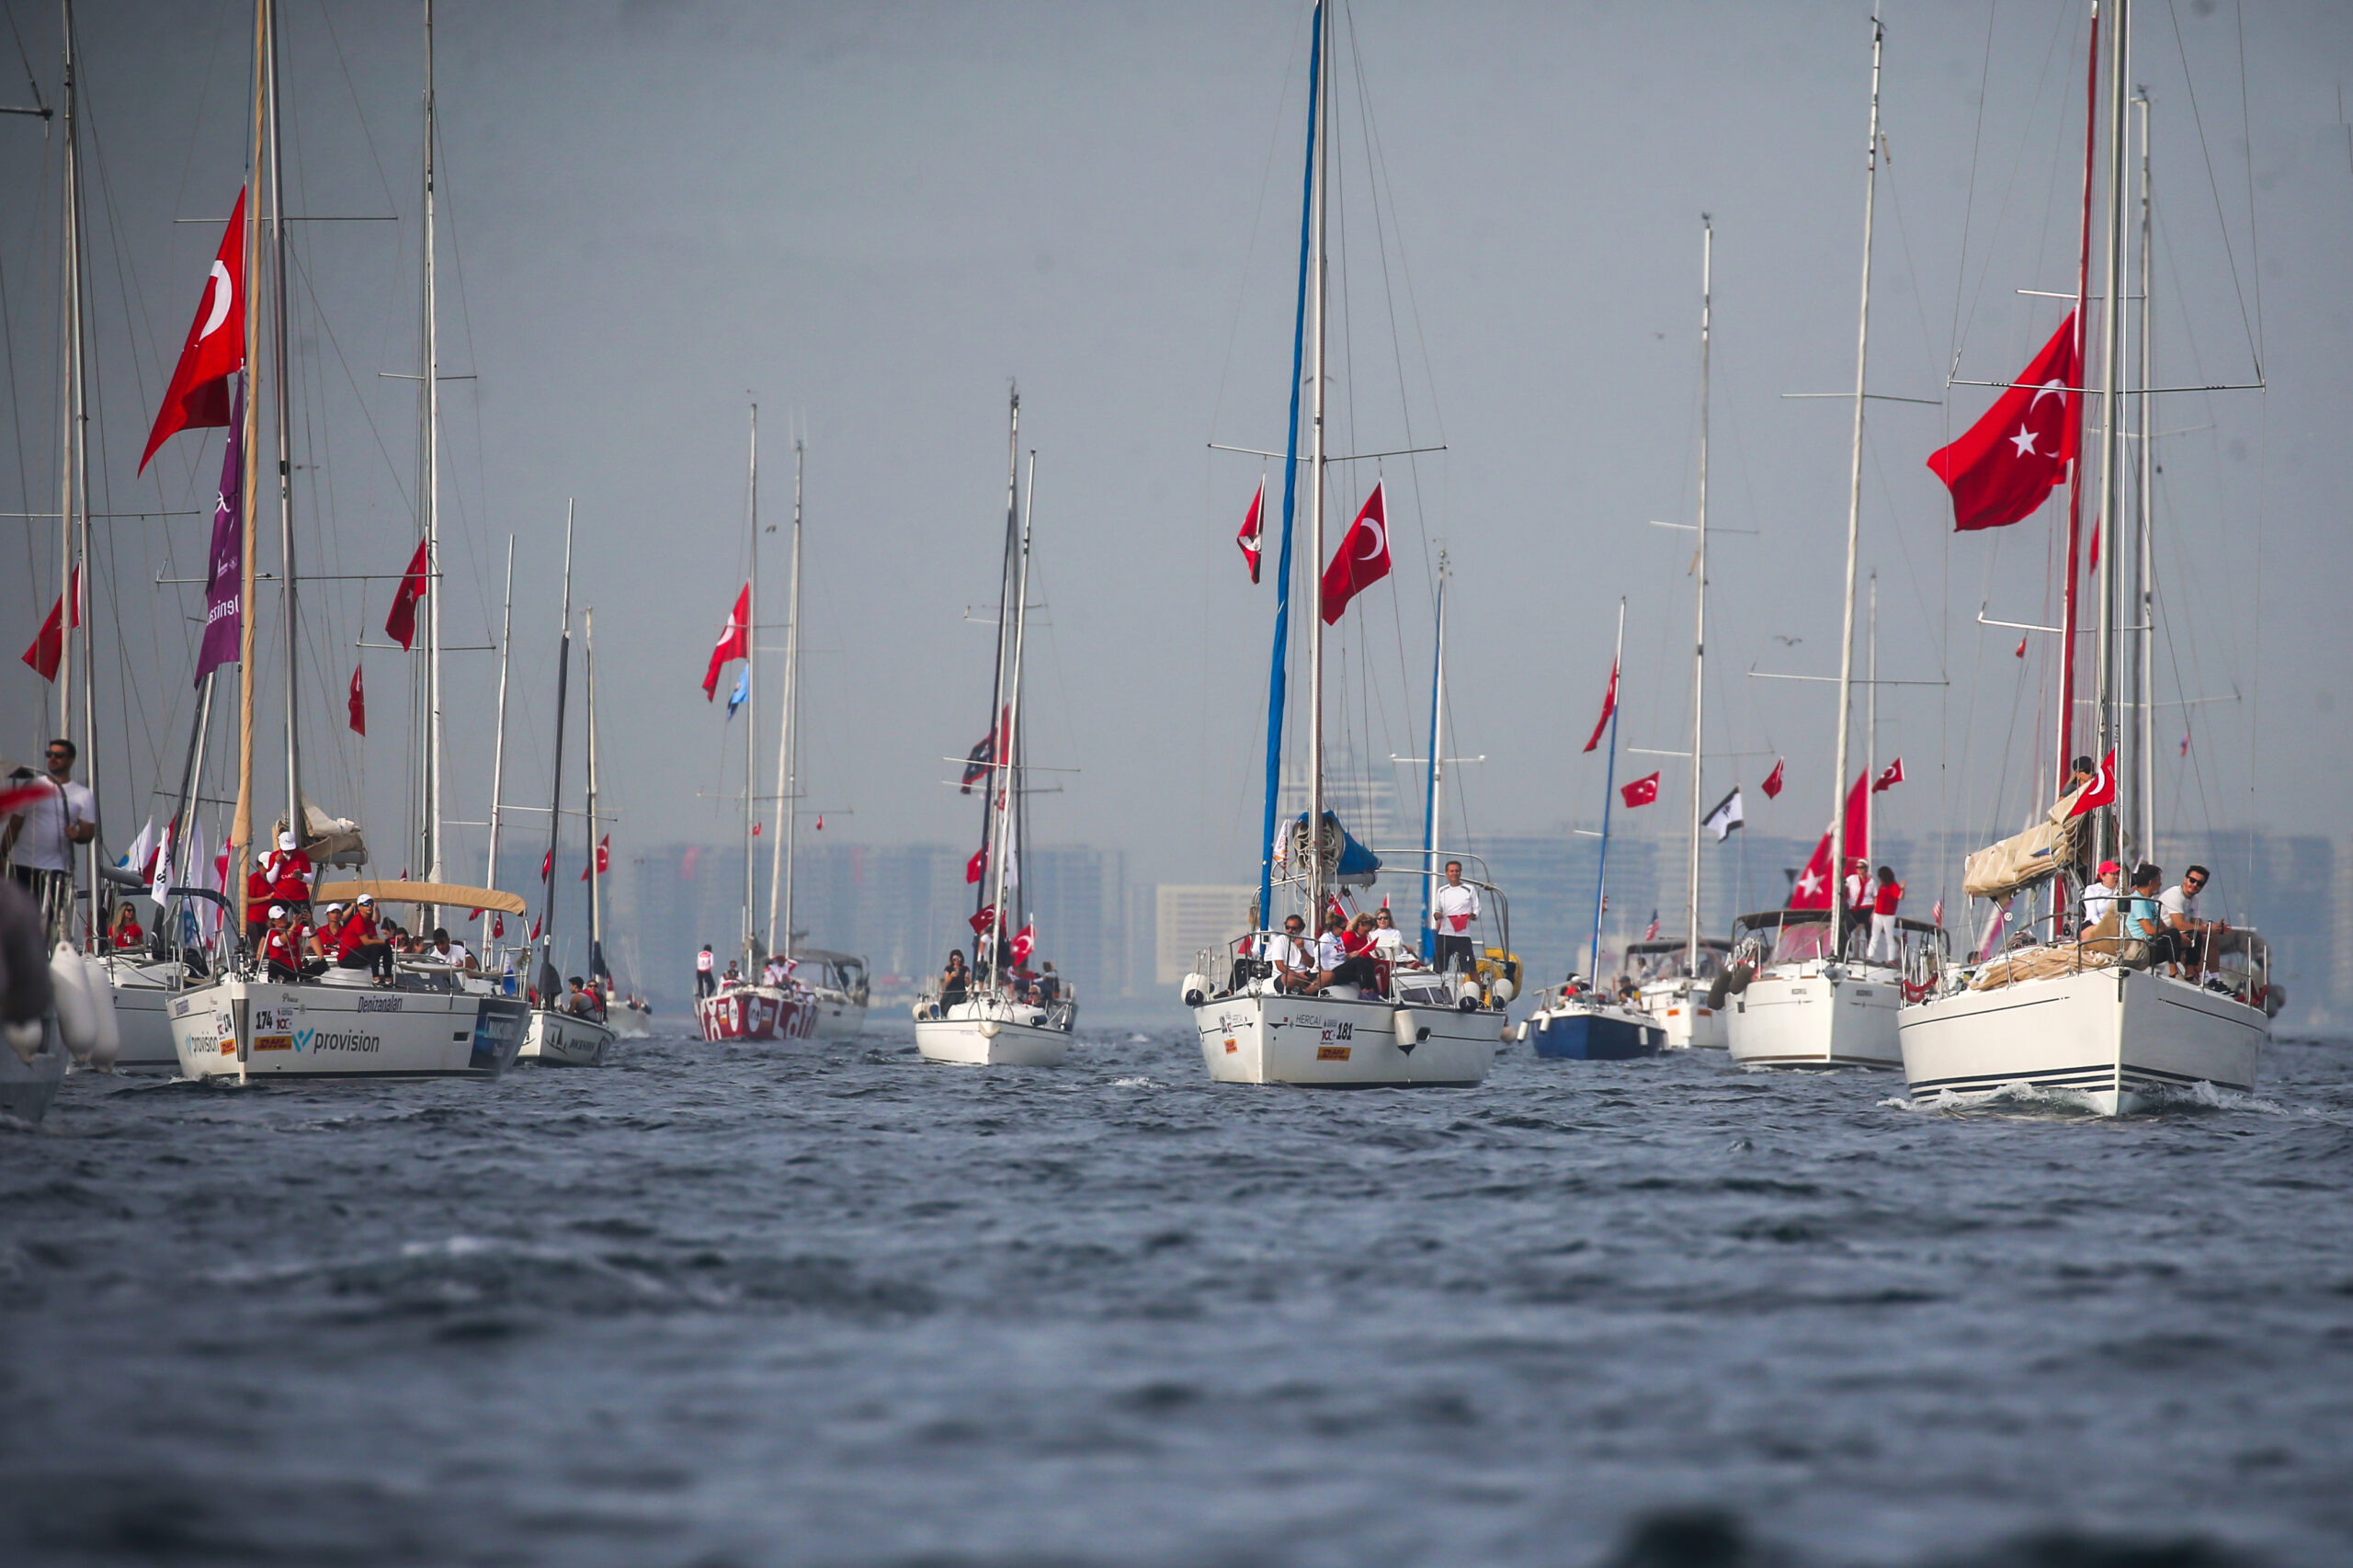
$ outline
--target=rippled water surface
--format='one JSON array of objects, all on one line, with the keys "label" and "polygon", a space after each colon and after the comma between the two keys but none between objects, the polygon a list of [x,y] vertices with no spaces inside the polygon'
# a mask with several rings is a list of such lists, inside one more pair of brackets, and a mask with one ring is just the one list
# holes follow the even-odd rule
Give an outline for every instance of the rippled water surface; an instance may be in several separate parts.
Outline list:
[{"label": "rippled water surface", "polygon": [[1716,1054],[1612,1065],[1536,1062],[1516,1049],[1480,1090],[1337,1095],[1209,1086],[1188,1033],[1097,1034],[1055,1072],[931,1068],[888,1023],[857,1044],[816,1050],[628,1041],[604,1071],[520,1069],[497,1083],[237,1091],[76,1077],[40,1131],[0,1131],[0,1560],[661,1564],[2339,1564],[2353,1556],[2353,1048],[2283,1041],[2257,1095],[2108,1124],[2035,1102],[1948,1115],[1893,1108],[1886,1076],[1743,1076]]}]

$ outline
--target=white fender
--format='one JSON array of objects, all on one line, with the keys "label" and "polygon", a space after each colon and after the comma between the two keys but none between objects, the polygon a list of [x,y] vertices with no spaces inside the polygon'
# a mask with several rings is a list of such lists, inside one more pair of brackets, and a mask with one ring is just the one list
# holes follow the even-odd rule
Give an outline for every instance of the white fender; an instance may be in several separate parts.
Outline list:
[{"label": "white fender", "polygon": [[86,971],[72,944],[62,941],[53,951],[50,966],[54,1001],[61,1034],[76,1063],[86,1062],[97,1040],[97,1027]]},{"label": "white fender", "polygon": [[1416,1017],[1411,1008],[1400,1007],[1392,1011],[1392,1029],[1395,1040],[1400,1051],[1409,1054],[1428,1037],[1429,1029],[1418,1025]]},{"label": "white fender", "polygon": [[1498,1004],[1507,1004],[1517,994],[1517,988],[1508,977],[1499,976],[1490,984],[1490,993]]},{"label": "white fender", "polygon": [[1180,988],[1180,995],[1188,1007],[1198,1007],[1203,1005],[1208,995],[1209,984],[1206,977],[1197,972],[1188,972],[1183,979]]},{"label": "white fender", "polygon": [[120,1031],[111,975],[104,962],[94,954],[81,955],[88,988],[96,1028],[96,1037],[90,1052],[92,1063],[102,1070],[110,1070],[119,1054]]},{"label": "white fender", "polygon": [[1459,982],[1456,990],[1457,1005],[1460,1009],[1466,1012],[1476,1010],[1479,1006],[1479,986],[1475,980],[1466,976]]}]

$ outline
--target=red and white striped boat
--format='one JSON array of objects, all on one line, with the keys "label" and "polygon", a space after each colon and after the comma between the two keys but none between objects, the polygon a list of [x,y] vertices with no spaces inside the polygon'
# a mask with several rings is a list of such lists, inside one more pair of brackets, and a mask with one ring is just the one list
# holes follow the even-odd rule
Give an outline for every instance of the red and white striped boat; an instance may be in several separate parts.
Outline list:
[{"label": "red and white striped boat", "polygon": [[699,1037],[706,1041],[742,1040],[759,1041],[810,1039],[817,1019],[817,1010],[811,999],[773,987],[738,985],[696,1000],[696,1015]]}]

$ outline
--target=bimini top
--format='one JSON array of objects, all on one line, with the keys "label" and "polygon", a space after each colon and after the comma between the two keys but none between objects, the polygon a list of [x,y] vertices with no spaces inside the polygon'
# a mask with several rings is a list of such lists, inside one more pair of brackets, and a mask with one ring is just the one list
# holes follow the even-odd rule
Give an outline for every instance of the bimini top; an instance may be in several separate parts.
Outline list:
[{"label": "bimini top", "polygon": [[[1779,926],[1796,926],[1828,923],[1833,911],[1823,908],[1779,908],[1735,916],[1734,930],[1763,928]],[[1899,929],[1930,934],[1941,928],[1927,922],[1899,916],[1896,922]],[[1868,912],[1857,911],[1854,917],[1859,920]]]},{"label": "bimini top", "polygon": [[[1666,939],[1661,938],[1627,943],[1625,952],[1629,958],[1643,956],[1680,953],[1686,950],[1689,944],[1684,938]],[[1731,945],[1728,939],[1704,937],[1698,939],[1698,947],[1704,950],[1711,949],[1720,952],[1729,952]]]},{"label": "bimini top", "polygon": [[321,906],[329,902],[350,903],[361,894],[370,895],[376,902],[490,910],[518,915],[528,913],[528,905],[521,896],[483,888],[401,880],[366,880],[321,884],[313,896]]}]

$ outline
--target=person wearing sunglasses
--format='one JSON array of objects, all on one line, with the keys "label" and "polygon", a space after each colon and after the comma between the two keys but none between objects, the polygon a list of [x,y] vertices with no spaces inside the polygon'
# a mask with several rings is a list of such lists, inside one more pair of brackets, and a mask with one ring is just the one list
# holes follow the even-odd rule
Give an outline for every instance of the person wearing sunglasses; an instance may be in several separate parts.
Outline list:
[{"label": "person wearing sunglasses", "polygon": [[2207,867],[2194,864],[2186,869],[2181,882],[2163,892],[2158,903],[2165,927],[2172,932],[2188,979],[2194,982],[2200,980],[2213,937],[2230,930],[2226,922],[2200,919],[2197,913],[2197,899],[2211,878]]},{"label": "person wearing sunglasses", "polygon": [[[70,775],[78,753],[74,742],[62,738],[51,742],[45,754],[47,789],[12,816],[0,835],[0,856],[10,859],[14,880],[41,905],[49,946],[65,937],[74,910],[73,849],[92,840],[97,835],[94,797],[86,786],[72,781]],[[17,776],[29,779],[29,769]]]}]

